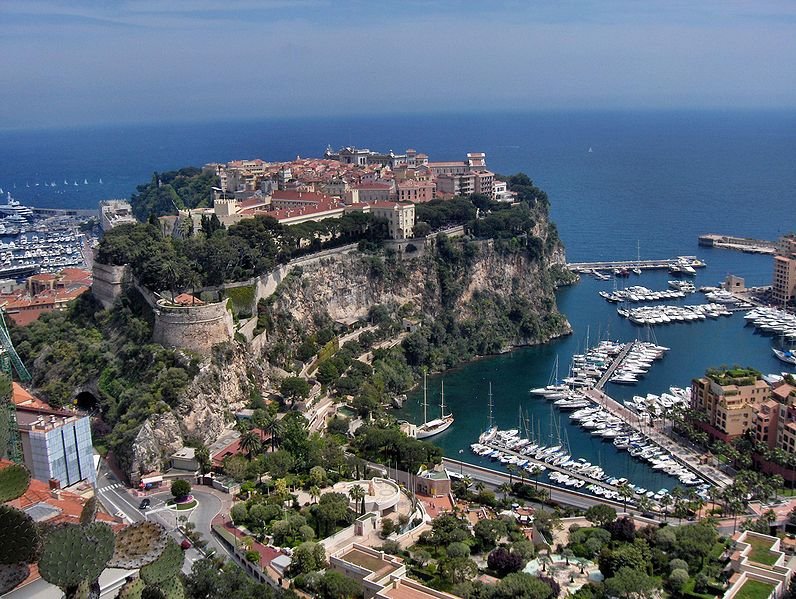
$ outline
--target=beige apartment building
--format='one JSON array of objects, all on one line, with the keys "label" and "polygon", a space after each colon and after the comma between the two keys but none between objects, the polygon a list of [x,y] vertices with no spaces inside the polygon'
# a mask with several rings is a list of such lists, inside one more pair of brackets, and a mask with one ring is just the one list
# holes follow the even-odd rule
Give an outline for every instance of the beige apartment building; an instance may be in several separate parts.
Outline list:
[{"label": "beige apartment building", "polygon": [[791,234],[785,236],[780,239],[774,259],[774,268],[772,284],[772,298],[776,304],[782,305],[793,303],[796,298],[796,234]]},{"label": "beige apartment building", "polygon": [[695,423],[714,438],[729,442],[742,435],[756,424],[756,415],[759,406],[769,398],[770,388],[756,371],[747,369],[735,369],[709,373],[704,377],[692,380],[692,389],[691,408],[705,414],[705,421],[699,420]]}]

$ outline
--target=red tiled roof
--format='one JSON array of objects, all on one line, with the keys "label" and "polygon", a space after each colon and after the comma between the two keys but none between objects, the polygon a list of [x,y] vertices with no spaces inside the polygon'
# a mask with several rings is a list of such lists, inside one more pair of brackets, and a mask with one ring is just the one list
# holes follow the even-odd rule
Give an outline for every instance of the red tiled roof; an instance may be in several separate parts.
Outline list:
[{"label": "red tiled roof", "polygon": [[174,298],[174,305],[204,305],[205,302],[188,293],[181,293]]},{"label": "red tiled roof", "polygon": [[[235,455],[244,455],[245,453],[240,447],[240,438],[238,438],[211,456],[211,462],[214,467],[219,467],[223,466],[223,460],[227,457]],[[255,428],[251,430],[259,434],[261,442],[264,442],[270,439],[270,435],[263,430]]]},{"label": "red tiled roof", "polygon": [[49,408],[49,405],[31,394],[16,382],[12,382],[12,399],[15,405],[21,407],[41,408],[45,409]]}]

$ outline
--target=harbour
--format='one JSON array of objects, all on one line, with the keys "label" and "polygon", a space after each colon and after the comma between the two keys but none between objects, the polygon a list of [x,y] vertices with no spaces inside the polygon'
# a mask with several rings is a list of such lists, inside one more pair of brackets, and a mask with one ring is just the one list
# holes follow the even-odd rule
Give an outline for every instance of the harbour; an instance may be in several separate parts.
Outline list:
[{"label": "harbour", "polygon": [[[538,437],[549,439],[557,426],[566,433],[572,455],[601,466],[612,477],[626,478],[637,486],[650,490],[671,489],[680,484],[677,479],[636,458],[564,417],[554,402],[528,396],[528,390],[548,382],[557,355],[566,362],[569,355],[581,353],[589,335],[594,339],[620,337],[643,340],[651,333],[649,327],[640,327],[619,316],[614,306],[595,297],[602,290],[609,292],[614,282],[585,277],[578,284],[560,289],[558,296],[560,309],[568,316],[576,334],[545,345],[518,349],[510,353],[481,359],[445,374],[446,404],[457,419],[450,429],[432,439],[450,456],[493,470],[504,470],[507,465],[464,449],[476,441],[486,427],[487,392],[491,381],[496,404],[495,421],[500,429],[517,428],[516,410],[521,406],[537,424]],[[657,395],[675,385],[687,387],[691,378],[701,376],[707,368],[721,364],[746,363],[765,372],[778,372],[789,369],[771,351],[772,337],[746,324],[737,311],[749,312],[749,308],[733,309],[727,305],[731,315],[720,318],[708,318],[684,326],[655,328],[656,342],[672,349],[631,386],[609,381],[615,372],[604,372],[593,388],[583,390],[589,402],[645,434],[681,467],[687,467],[715,486],[727,484],[727,475],[708,464],[700,463],[695,452],[677,445],[658,428],[650,427],[645,419],[624,404],[637,396]],[[770,257],[746,253],[721,253],[717,250],[705,250],[711,253],[694,284],[709,287],[727,272],[741,272],[752,284],[763,285],[770,279]],[[650,289],[667,288],[670,277],[666,271],[644,271],[640,283]],[[401,416],[411,420],[420,406],[419,395],[415,392],[409,395]],[[537,478],[548,484],[564,486],[548,477],[556,469],[545,463],[548,470]],[[702,301],[698,293],[674,300],[686,305]],[[438,375],[429,376],[429,386],[439,387]],[[584,486],[570,491],[593,496]],[[620,360],[611,363],[615,371]],[[624,346],[629,353],[631,341]]]}]

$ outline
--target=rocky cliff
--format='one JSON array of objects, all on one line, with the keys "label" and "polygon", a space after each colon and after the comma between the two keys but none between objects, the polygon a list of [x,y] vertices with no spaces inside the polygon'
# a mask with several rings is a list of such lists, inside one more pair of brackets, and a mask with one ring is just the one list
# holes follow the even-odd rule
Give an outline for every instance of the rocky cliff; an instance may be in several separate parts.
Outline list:
[{"label": "rocky cliff", "polygon": [[433,321],[448,316],[461,324],[493,336],[495,342],[480,353],[506,350],[513,346],[540,343],[570,331],[565,318],[557,312],[554,294],[564,254],[558,244],[551,244],[550,252],[535,256],[526,250],[516,251],[488,241],[440,238],[431,242],[417,257],[386,254],[341,253],[294,270],[265,303],[268,316],[267,340],[262,354],[252,355],[249,346],[235,342],[217,345],[212,358],[205,361],[199,373],[182,393],[178,404],[171,412],[150,417],[135,437],[128,472],[144,472],[160,468],[162,459],[174,452],[190,437],[211,444],[231,422],[233,412],[246,406],[253,386],[265,392],[272,386],[270,374],[276,364],[269,361],[275,352],[287,355],[306,337],[325,323],[365,317],[374,305],[391,306],[424,321]]},{"label": "rocky cliff", "polygon": [[267,387],[269,382],[263,366],[241,344],[225,343],[216,346],[213,356],[205,361],[197,375],[181,394],[177,405],[169,412],[150,416],[139,430],[132,444],[129,462],[123,464],[129,473],[147,472],[161,469],[162,460],[181,448],[189,438],[209,445],[216,441],[232,421],[235,412],[246,407],[253,388],[261,389]]},{"label": "rocky cliff", "polygon": [[514,326],[503,327],[499,334],[502,350],[515,346],[539,343],[569,332],[569,326],[565,318],[557,312],[554,291],[562,281],[564,257],[562,247],[552,242],[550,252],[533,255],[530,251],[507,248],[490,240],[476,241],[441,237],[428,243],[425,251],[417,254],[385,255],[342,254],[302,267],[285,279],[276,292],[267,302],[268,319],[272,324],[268,346],[281,349],[295,345],[325,322],[366,317],[372,307],[378,305],[391,306],[422,320],[432,321],[445,317],[460,324],[471,324],[489,329],[490,325],[505,318],[511,310],[522,312]]}]

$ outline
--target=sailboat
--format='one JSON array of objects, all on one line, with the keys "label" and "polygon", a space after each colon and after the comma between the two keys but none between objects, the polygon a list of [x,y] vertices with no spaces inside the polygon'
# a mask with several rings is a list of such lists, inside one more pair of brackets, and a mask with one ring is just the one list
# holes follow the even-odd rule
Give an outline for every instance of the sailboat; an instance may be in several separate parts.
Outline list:
[{"label": "sailboat", "polygon": [[637,241],[637,261],[636,265],[632,270],[633,273],[637,275],[641,275],[642,273],[641,269],[640,268],[640,243],[641,242]]},{"label": "sailboat", "polygon": [[87,185],[88,183],[87,179],[84,179],[84,183],[82,184]]},{"label": "sailboat", "polygon": [[103,184],[102,178],[99,178],[99,184]]},{"label": "sailboat", "polygon": [[557,354],[555,361],[548,383],[545,387],[531,389],[529,394],[543,396],[549,399],[560,399],[568,389],[567,385],[561,383],[559,379],[559,357]]},{"label": "sailboat", "polygon": [[427,396],[426,377],[424,372],[424,423],[417,428],[417,439],[424,439],[436,435],[448,429],[454,423],[454,418],[452,414],[445,414],[444,393],[444,382],[442,382],[440,409],[440,418],[429,421],[427,419]]},{"label": "sailboat", "polygon": [[479,436],[479,443],[486,443],[492,440],[497,433],[498,429],[494,424],[492,390],[490,381],[489,386],[488,420],[488,426],[486,431]]}]

